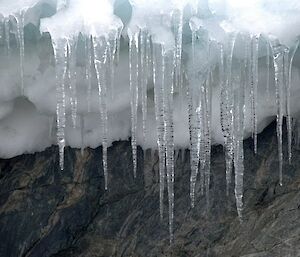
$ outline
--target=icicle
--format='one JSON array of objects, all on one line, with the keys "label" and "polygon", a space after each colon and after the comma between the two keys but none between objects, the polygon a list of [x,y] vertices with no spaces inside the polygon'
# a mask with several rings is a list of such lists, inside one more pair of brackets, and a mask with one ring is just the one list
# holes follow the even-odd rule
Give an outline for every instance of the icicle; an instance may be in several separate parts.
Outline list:
[{"label": "icicle", "polygon": [[130,101],[131,105],[131,140],[132,150],[133,166],[134,176],[136,179],[137,167],[137,144],[136,140],[137,126],[137,120],[138,98],[138,63],[138,59],[139,51],[138,42],[139,32],[132,34],[130,30],[129,33],[129,58],[130,80],[130,91],[131,97]]},{"label": "icicle", "polygon": [[210,70],[208,73],[208,77],[205,84],[205,92],[204,96],[205,104],[205,111],[204,115],[205,121],[205,134],[204,132],[205,142],[204,146],[205,148],[205,167],[204,174],[205,180],[206,196],[207,204],[207,208],[209,208],[209,195],[210,179],[211,153],[211,120],[212,100],[211,84],[212,78],[212,74]]},{"label": "icicle", "polygon": [[[197,113],[197,109],[195,112],[195,116],[192,112],[192,108],[191,103],[189,107],[190,112],[189,116],[190,124],[190,154],[191,170],[190,185],[190,189],[191,207],[193,208],[195,204],[195,190],[198,171],[199,157],[199,150],[198,139],[200,128],[199,121]],[[188,94],[192,93],[191,92],[190,90]]]},{"label": "icicle", "polygon": [[292,80],[292,68],[294,57],[299,46],[299,40],[298,40],[294,49],[292,52],[291,57],[289,62],[288,73],[287,92],[287,98],[286,102],[287,106],[287,122],[288,140],[288,158],[289,164],[291,164],[292,156],[292,121],[291,112],[290,107],[291,109],[290,102],[291,92],[290,92]]},{"label": "icicle", "polygon": [[103,166],[105,182],[105,190],[109,189],[108,188],[108,174],[107,157],[108,141],[107,143],[108,128],[108,124],[107,101],[107,82],[106,77],[108,62],[108,58],[107,54],[109,46],[105,39],[101,38],[94,38],[93,41],[94,50],[95,66],[97,78],[98,87],[99,107],[101,116],[102,132],[102,152]]},{"label": "icicle", "polygon": [[244,127],[245,105],[245,92],[248,85],[248,78],[251,71],[247,69],[250,63],[249,56],[249,51],[248,36],[244,39],[245,41],[245,55],[243,60],[239,61],[238,66],[240,68],[236,68],[233,76],[234,90],[234,127],[233,131],[234,135],[234,161],[235,183],[235,190],[236,205],[239,218],[242,219],[243,201],[243,187],[244,165],[244,154],[243,145]]},{"label": "icicle", "polygon": [[139,57],[140,57],[139,64],[139,80],[141,92],[142,110],[142,120],[143,138],[143,142],[145,142],[146,138],[146,131],[147,111],[147,93],[148,73],[148,62],[147,62],[149,57],[147,51],[147,39],[148,37],[147,32],[142,30],[140,33],[139,44],[139,48],[140,52]]},{"label": "icicle", "polygon": [[122,30],[123,30],[123,24],[121,23],[117,29],[112,31],[110,34],[110,38],[109,43],[110,47],[109,48],[108,54],[110,66],[110,91],[110,95],[112,101],[114,99],[115,89],[115,80],[114,82],[115,74],[115,67],[119,62],[120,43]]},{"label": "icicle", "polygon": [[123,28],[123,23],[122,26],[119,27],[117,31],[116,42],[115,46],[116,46],[114,53],[114,63],[116,66],[119,62],[120,50],[120,45],[122,32]]},{"label": "icicle", "polygon": [[70,97],[71,111],[72,123],[74,129],[76,127],[77,117],[77,95],[76,82],[77,84],[76,76],[77,78],[76,69],[76,50],[75,52],[76,46],[75,41],[76,39],[70,41],[68,63],[69,61],[68,67],[69,65],[68,74],[69,80],[70,80],[69,85]]},{"label": "icicle", "polygon": [[282,187],[282,170],[283,162],[282,141],[282,133],[283,111],[283,72],[284,66],[283,68],[284,62],[284,47],[277,41],[273,41],[272,44],[272,49],[274,65],[275,75],[276,100],[277,110],[277,132],[278,148],[279,170],[279,183]]},{"label": "icicle", "polygon": [[[189,123],[190,143],[190,158],[191,168],[190,185],[190,189],[191,207],[193,208],[195,204],[195,190],[197,178],[199,161],[200,147],[199,139],[200,137],[200,126],[199,113],[200,109],[197,108],[198,104],[198,100],[200,92],[195,92],[193,88],[194,84],[198,84],[198,82],[195,58],[196,50],[195,51],[196,44],[197,32],[199,29],[198,19],[193,17],[190,21],[190,27],[192,31],[192,58],[193,66],[192,64],[193,69],[192,74],[192,83],[189,83],[187,88],[188,104]],[[201,189],[203,189],[202,182],[201,184]]]},{"label": "icicle", "polygon": [[173,103],[173,95],[174,91],[173,78],[174,74],[173,67],[172,52],[167,52],[169,53],[165,53],[165,65],[164,88],[165,86],[164,103],[165,117],[164,121],[165,131],[166,158],[167,181],[168,189],[169,213],[169,223],[170,243],[172,243],[174,239],[173,229],[174,215],[174,137],[173,116],[173,112],[174,108]]},{"label": "icicle", "polygon": [[[211,123],[211,106],[212,102],[211,89],[212,72],[210,67],[208,66],[205,76],[204,82],[201,82],[200,89],[199,109],[198,116],[199,116],[198,120],[199,124],[198,143],[199,147],[198,149],[199,153],[200,169],[200,179],[201,193],[204,194],[204,188],[205,192],[207,204],[207,211],[209,208],[209,197],[210,175],[210,164],[211,142],[211,127],[210,129]],[[209,59],[211,54],[210,52],[212,41],[207,41],[207,62]]]},{"label": "icicle", "polygon": [[164,198],[165,178],[166,177],[165,170],[165,157],[166,153],[164,135],[165,135],[164,114],[164,79],[165,71],[164,48],[161,44],[155,47],[154,54],[155,52],[154,59],[154,66],[153,64],[154,71],[154,80],[155,108],[156,123],[157,137],[158,150],[159,158],[159,171],[160,197],[160,215],[161,221],[163,218],[163,208],[164,210],[163,202]]},{"label": "icicle", "polygon": [[20,63],[20,68],[21,86],[21,94],[24,95],[24,59],[25,55],[24,40],[24,22],[25,10],[23,10],[15,17],[17,21],[17,38],[19,47]]},{"label": "icicle", "polygon": [[258,77],[258,55],[259,37],[257,36],[253,36],[252,39],[252,45],[251,66],[251,111],[252,129],[254,144],[254,152],[256,155],[257,151],[257,97]]},{"label": "icicle", "polygon": [[224,52],[222,44],[221,47],[221,51],[220,72],[221,94],[221,122],[222,130],[225,142],[225,150],[226,170],[227,194],[229,194],[229,188],[231,181],[232,168],[233,160],[233,134],[232,136],[233,130],[233,105],[232,82],[232,74],[231,76],[232,64],[233,52],[235,41],[236,35],[232,34],[229,39],[229,45],[228,50],[229,52],[226,58],[226,73],[224,67]]},{"label": "icicle", "polygon": [[175,88],[179,90],[180,102],[180,104],[182,104],[183,96],[183,90],[182,69],[182,48],[183,28],[183,10],[179,9],[173,11],[173,24],[174,28],[175,40],[174,63],[174,84]]},{"label": "icicle", "polygon": [[68,44],[66,39],[62,39],[53,42],[54,55],[56,63],[56,82],[57,104],[56,110],[57,122],[57,140],[59,148],[59,157],[60,169],[63,170],[64,168],[64,159],[65,137],[65,131],[66,115],[65,110],[66,106],[65,97],[65,81],[67,69],[67,58]]},{"label": "icicle", "polygon": [[[150,36],[148,32],[147,34],[146,41],[146,57],[147,75],[147,83],[149,82],[153,82],[154,71],[153,68],[154,63],[153,60],[153,46],[151,34]],[[148,99],[148,96],[147,97]]]},{"label": "icicle", "polygon": [[[106,78],[104,73],[103,78],[101,90],[101,102],[102,108],[101,106],[102,114],[101,112],[102,119],[102,123],[103,129],[102,127],[103,135],[102,143],[103,151],[103,164],[105,179],[105,188],[107,191],[108,185],[108,163],[107,165],[108,159],[107,153],[108,149],[108,141],[107,143],[108,137],[108,121],[107,100],[107,83]],[[107,70],[107,65],[108,59],[107,52],[108,48],[107,47],[105,52],[103,64],[104,68],[103,67],[104,71],[106,67]]]},{"label": "icicle", "polygon": [[113,40],[109,41],[109,45],[107,54],[109,66],[109,76],[108,76],[110,88],[110,99],[113,100],[114,98],[114,92],[115,88],[114,87],[115,82],[114,80],[115,76],[115,72],[114,57],[115,51],[116,45],[115,47],[116,41],[114,38]]}]

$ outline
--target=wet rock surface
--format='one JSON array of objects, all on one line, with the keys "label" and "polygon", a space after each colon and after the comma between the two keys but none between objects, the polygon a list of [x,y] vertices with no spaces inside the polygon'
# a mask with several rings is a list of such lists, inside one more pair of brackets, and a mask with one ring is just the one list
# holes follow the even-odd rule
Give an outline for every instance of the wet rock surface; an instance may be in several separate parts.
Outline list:
[{"label": "wet rock surface", "polygon": [[[239,220],[235,209],[234,188],[234,176],[233,174],[230,195],[226,196],[225,168],[224,155],[222,146],[214,146],[212,150],[211,179],[209,205],[197,186],[197,197],[195,209],[190,207],[189,192],[189,179],[190,173],[189,154],[187,150],[176,155],[175,204],[175,245],[169,246],[167,203],[167,192],[165,196],[165,205],[164,220],[160,222],[159,209],[158,159],[156,154],[144,153],[139,148],[138,157],[138,177],[134,180],[130,142],[115,142],[108,152],[109,178],[109,191],[104,191],[104,180],[101,159],[101,147],[94,149],[86,149],[82,155],[79,150],[67,148],[65,156],[65,170],[61,172],[58,167],[58,149],[54,146],[40,153],[24,155],[8,160],[0,160],[0,257],[87,257],[126,256],[141,257],[148,256],[247,257],[273,257],[300,256],[300,152],[294,149],[292,165],[287,164],[287,154],[285,149],[283,187],[279,186],[276,126],[273,122],[258,136],[258,153],[254,156],[252,139],[244,141],[245,156],[244,203],[243,221]],[[284,137],[284,147],[288,143]]]}]

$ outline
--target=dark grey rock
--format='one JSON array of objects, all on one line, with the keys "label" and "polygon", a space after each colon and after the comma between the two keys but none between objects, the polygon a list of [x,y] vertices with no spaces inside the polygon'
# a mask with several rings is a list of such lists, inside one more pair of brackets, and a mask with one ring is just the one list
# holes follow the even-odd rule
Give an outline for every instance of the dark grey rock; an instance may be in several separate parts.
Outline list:
[{"label": "dark grey rock", "polygon": [[[165,214],[163,222],[160,222],[159,211],[158,158],[156,153],[153,158],[147,151],[144,158],[141,148],[138,153],[138,177],[133,179],[131,148],[129,142],[116,142],[109,149],[109,189],[105,192],[101,156],[101,148],[85,150],[82,156],[79,150],[67,148],[65,156],[66,169],[61,172],[58,167],[58,149],[54,146],[41,153],[24,155],[8,160],[0,160],[0,257],[64,257],[149,256],[241,257],[289,257],[300,256],[300,152],[294,149],[292,166],[284,161],[284,184],[281,188],[278,183],[278,168],[276,128],[274,122],[258,136],[258,153],[254,156],[251,138],[244,143],[245,155],[244,200],[245,206],[241,223],[235,210],[234,183],[232,183],[229,197],[226,196],[226,186],[224,166],[224,155],[222,146],[214,146],[212,152],[210,202],[208,207],[205,198],[197,187],[197,203],[194,209],[190,208],[189,193],[189,152],[185,151],[184,161],[178,154],[176,162],[175,203],[175,245],[169,246],[167,210],[167,194],[165,194]],[[284,137],[284,148],[286,157],[286,141]]]}]

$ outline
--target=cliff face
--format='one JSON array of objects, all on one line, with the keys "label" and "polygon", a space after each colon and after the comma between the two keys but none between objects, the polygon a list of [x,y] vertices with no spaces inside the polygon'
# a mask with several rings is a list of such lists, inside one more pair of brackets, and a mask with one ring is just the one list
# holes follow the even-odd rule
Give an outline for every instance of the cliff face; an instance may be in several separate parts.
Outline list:
[{"label": "cliff face", "polygon": [[82,156],[79,150],[67,149],[65,157],[66,167],[62,173],[58,168],[58,152],[56,147],[52,147],[43,152],[0,161],[0,257],[7,257],[51,257],[150,256],[190,256],[207,257],[220,256],[267,257],[300,256],[300,152],[294,149],[292,165],[284,164],[284,184],[281,188],[278,183],[278,165],[276,131],[275,125],[271,124],[259,137],[258,155],[253,155],[252,140],[246,140],[244,145],[245,153],[244,201],[245,205],[242,224],[238,219],[235,207],[233,184],[230,193],[230,197],[226,197],[225,165],[222,146],[213,147],[212,154],[210,198],[210,204],[208,209],[205,197],[201,196],[199,188],[195,209],[190,209],[189,190],[189,152],[185,151],[184,159],[179,155],[176,161],[175,206],[175,244],[170,248],[169,243],[167,209],[166,201],[164,221],[160,223],[159,210],[158,160],[156,155],[152,158],[139,149],[138,176],[135,180],[132,172],[131,149],[129,142],[116,142],[109,150],[109,189],[105,192],[101,158],[101,148],[85,150]]}]

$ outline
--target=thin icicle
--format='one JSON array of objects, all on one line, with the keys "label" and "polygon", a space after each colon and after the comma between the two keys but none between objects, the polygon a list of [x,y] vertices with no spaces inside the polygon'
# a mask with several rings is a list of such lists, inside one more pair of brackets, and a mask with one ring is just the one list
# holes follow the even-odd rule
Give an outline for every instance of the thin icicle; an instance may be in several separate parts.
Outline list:
[{"label": "thin icicle", "polygon": [[116,47],[116,36],[113,32],[113,34],[109,36],[112,37],[108,40],[107,59],[107,60],[109,68],[109,72],[107,80],[108,80],[107,82],[109,86],[108,90],[110,97],[110,98],[112,101],[114,97],[115,83],[115,67],[114,63]]},{"label": "thin icicle", "polygon": [[118,27],[116,39],[116,43],[115,45],[116,47],[114,53],[114,63],[116,66],[119,62],[120,52],[120,47],[121,37],[123,28],[123,24],[122,26]]},{"label": "thin icicle", "polygon": [[[188,107],[189,123],[190,145],[190,160],[191,166],[190,187],[190,191],[191,207],[193,208],[195,205],[195,190],[196,186],[197,176],[199,170],[198,165],[199,167],[200,141],[200,126],[199,113],[200,109],[197,107],[199,103],[199,95],[200,93],[199,88],[201,87],[196,87],[197,91],[196,93],[194,89],[194,84],[199,84],[198,80],[196,66],[196,46],[197,32],[199,29],[199,23],[197,18],[193,17],[190,21],[190,27],[192,31],[192,64],[193,62],[192,79],[190,84],[189,82],[187,87]],[[201,189],[203,188],[201,185]]]},{"label": "thin icicle", "polygon": [[70,41],[68,63],[69,61],[68,67],[69,65],[68,72],[68,76],[70,80],[69,85],[70,97],[71,111],[71,115],[73,128],[77,127],[76,126],[77,118],[77,93],[76,84],[77,82],[76,77],[77,77],[76,70],[76,53],[75,49],[76,49],[75,39]]},{"label": "thin icicle", "polygon": [[243,60],[239,61],[238,66],[235,70],[233,77],[234,89],[234,131],[234,161],[235,183],[235,193],[237,212],[240,219],[242,220],[243,200],[243,187],[244,165],[244,155],[243,144],[244,128],[245,106],[245,92],[248,85],[248,78],[250,71],[247,66],[250,64],[249,57],[249,45],[247,41],[248,37],[243,40],[245,40],[245,55]]},{"label": "thin icicle", "polygon": [[282,141],[282,134],[283,112],[283,72],[284,66],[283,68],[284,62],[284,48],[277,40],[272,42],[272,51],[274,64],[275,76],[276,101],[277,109],[277,134],[278,148],[279,170],[279,183],[282,187],[282,179],[283,181],[282,174],[283,162]]},{"label": "thin icicle", "polygon": [[[108,187],[108,153],[107,155],[108,149],[108,121],[107,100],[107,83],[105,73],[103,75],[103,80],[101,86],[101,106],[102,114],[101,112],[102,120],[102,137],[103,157],[103,166],[105,178],[105,188],[107,191]],[[106,50],[104,54],[103,67],[102,69],[107,71],[107,67],[108,57],[107,55],[108,49],[106,46]]]},{"label": "thin icicle", "polygon": [[97,78],[98,87],[99,107],[101,116],[102,136],[102,153],[103,167],[105,182],[105,190],[109,189],[108,188],[108,175],[107,154],[108,144],[107,140],[108,130],[108,124],[107,101],[107,84],[106,75],[108,63],[108,59],[107,54],[109,46],[105,39],[101,38],[94,38],[93,41],[94,50],[95,66]]},{"label": "thin icicle", "polygon": [[59,159],[60,169],[63,170],[64,168],[64,159],[65,137],[66,114],[65,111],[66,106],[65,97],[65,81],[67,69],[67,55],[68,55],[67,51],[68,45],[67,40],[63,39],[53,42],[53,46],[55,59],[56,63],[56,84],[57,104],[56,108],[57,124],[57,140],[59,148]]},{"label": "thin icicle", "polygon": [[290,102],[291,94],[290,89],[291,91],[292,77],[292,68],[294,57],[299,46],[299,40],[298,40],[295,47],[292,52],[291,57],[289,62],[288,73],[287,92],[286,91],[287,98],[286,102],[287,106],[287,122],[288,140],[288,158],[289,164],[291,164],[292,156],[292,124],[291,109]]},{"label": "thin icicle", "polygon": [[183,88],[182,67],[182,49],[183,29],[183,11],[182,9],[178,9],[173,11],[173,21],[174,29],[175,39],[174,62],[174,87],[179,90],[180,104],[182,104],[183,98]]},{"label": "thin icicle", "polygon": [[205,180],[206,196],[207,204],[207,208],[209,208],[209,190],[210,184],[211,154],[211,125],[212,105],[212,94],[211,90],[212,86],[212,71],[208,71],[208,77],[205,84],[205,114],[204,112],[205,120],[205,167],[204,174]]},{"label": "thin icicle", "polygon": [[164,199],[165,177],[166,177],[165,170],[165,156],[166,154],[164,137],[165,133],[164,116],[164,76],[165,72],[164,57],[165,53],[164,52],[164,47],[161,45],[155,47],[154,64],[153,66],[154,70],[154,80],[155,108],[156,123],[157,135],[157,139],[159,159],[159,172],[160,204],[159,203],[160,209],[160,215],[161,221],[163,218],[163,213],[164,207],[163,203]]},{"label": "thin icicle", "polygon": [[147,93],[148,73],[148,60],[149,56],[147,50],[147,44],[148,34],[147,32],[142,30],[140,33],[139,44],[139,48],[140,52],[139,57],[140,57],[139,64],[139,80],[141,92],[142,110],[142,120],[143,138],[143,142],[145,142],[146,138],[146,131],[147,111]]},{"label": "thin icicle", "polygon": [[165,90],[164,99],[165,120],[164,118],[165,133],[166,155],[167,184],[168,188],[169,215],[169,222],[170,244],[174,241],[173,227],[174,219],[174,149],[175,151],[174,144],[174,137],[173,116],[173,112],[174,108],[173,101],[173,95],[174,91],[173,78],[174,74],[173,67],[173,58],[172,53],[169,52],[164,55],[165,61],[165,67],[164,86]]},{"label": "thin icicle", "polygon": [[226,171],[227,195],[229,195],[229,187],[231,183],[232,168],[233,162],[233,105],[232,82],[232,66],[233,50],[234,48],[236,35],[232,34],[229,38],[228,47],[228,53],[226,57],[226,69],[224,69],[224,52],[222,44],[221,47],[221,51],[220,72],[221,94],[221,122],[222,130],[225,142],[225,149]]},{"label": "thin icicle", "polygon": [[20,13],[16,15],[17,27],[17,37],[19,48],[20,67],[21,86],[21,94],[24,95],[24,59],[25,55],[24,38],[24,22],[25,10],[21,10],[21,12]]},{"label": "thin icicle", "polygon": [[[211,143],[211,113],[212,105],[211,107],[212,101],[211,89],[212,77],[212,72],[211,67],[208,67],[205,80],[201,86],[200,102],[199,106],[200,110],[200,118],[199,116],[201,132],[200,133],[200,152],[199,157],[200,155],[201,181],[201,191],[203,195],[205,188],[205,192],[207,204],[207,211],[209,208],[209,197],[210,175],[210,165]],[[207,55],[209,60],[211,54],[210,50],[213,43],[212,41],[207,41]]]},{"label": "thin icicle", "polygon": [[131,98],[130,96],[131,112],[131,142],[132,150],[133,166],[133,170],[134,176],[136,179],[137,169],[137,144],[136,140],[137,128],[137,120],[138,98],[138,74],[139,76],[138,67],[139,46],[138,42],[139,32],[133,33],[132,34],[130,30],[129,33],[129,58],[130,80],[130,92]]},{"label": "thin icicle", "polygon": [[255,35],[252,37],[251,68],[251,111],[252,131],[254,148],[254,152],[256,155],[257,151],[257,97],[258,77],[258,55],[259,37]]}]

